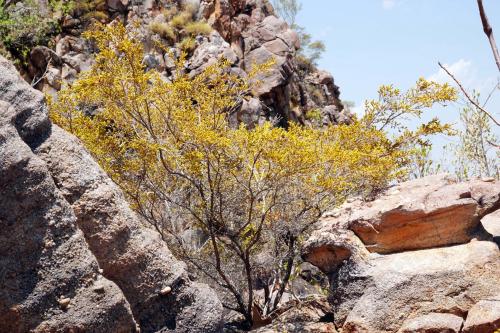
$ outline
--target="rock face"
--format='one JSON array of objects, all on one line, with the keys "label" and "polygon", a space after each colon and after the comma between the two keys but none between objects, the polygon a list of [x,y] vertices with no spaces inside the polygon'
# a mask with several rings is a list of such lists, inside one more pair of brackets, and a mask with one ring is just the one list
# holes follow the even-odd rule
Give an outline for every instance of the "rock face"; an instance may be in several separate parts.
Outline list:
[{"label": "rock face", "polygon": [[463,318],[452,314],[440,313],[431,313],[411,320],[404,324],[402,328],[399,332],[402,333],[459,333],[463,324]]},{"label": "rock face", "polygon": [[[222,307],[214,292],[205,285],[190,281],[185,264],[175,259],[156,233],[142,227],[139,220],[130,209],[118,188],[104,173],[75,138],[49,122],[42,93],[30,88],[5,59],[0,58],[0,99],[11,104],[1,104],[0,133],[0,183],[2,190],[0,197],[0,259],[2,263],[0,274],[0,331],[12,332],[39,331],[131,332],[136,330],[136,325],[144,332],[219,332],[222,325]],[[162,292],[168,287],[170,292]]]},{"label": "rock face", "polygon": [[333,307],[335,324],[344,332],[462,332],[461,323],[468,320],[470,327],[500,328],[497,322],[496,305],[487,300],[494,299],[500,291],[500,251],[492,236],[486,232],[480,222],[482,218],[500,208],[500,182],[471,181],[464,183],[456,183],[445,175],[438,175],[404,183],[390,189],[375,201],[369,202],[354,199],[319,221],[314,232],[303,248],[304,259],[317,266],[330,277],[330,301]]},{"label": "rock face", "polygon": [[[312,122],[319,125],[345,123],[351,122],[351,115],[344,108],[339,98],[340,93],[331,74],[318,70],[311,65],[305,66],[298,61],[296,56],[300,43],[297,33],[289,28],[286,22],[276,16],[272,7],[267,0],[201,0],[197,15],[199,19],[207,21],[214,29],[210,34],[196,36],[195,50],[189,53],[184,70],[192,76],[198,75],[204,68],[222,58],[228,59],[234,73],[245,78],[254,66],[275,60],[269,71],[258,76],[251,83],[252,89],[249,101],[245,101],[234,112],[231,119],[252,126],[265,120],[274,120],[285,126],[289,120],[301,123]],[[78,73],[90,68],[93,61],[93,46],[80,36],[84,28],[84,18],[76,16],[66,18],[61,27],[63,32],[55,38],[55,50],[40,46],[33,49],[30,54],[30,61],[27,81],[40,78],[37,88],[47,93],[55,93],[60,89],[63,83],[75,81]],[[153,33],[149,27],[153,23],[165,23],[162,10],[181,5],[182,0],[141,1],[117,1],[107,1],[107,8],[100,8],[100,12],[110,21],[114,18],[126,22],[139,23],[139,35],[144,43],[145,51],[144,62],[148,69],[154,68],[160,71],[165,78],[171,80],[173,75],[174,61],[181,53],[180,48],[167,39]],[[160,42],[168,48],[170,52],[160,51],[154,45],[153,41]]]},{"label": "rock face", "polygon": [[[43,123],[28,123],[36,120],[29,116],[30,104],[23,112],[4,102],[0,102],[0,226],[0,332],[17,332],[78,331],[83,328],[97,332],[131,332],[135,330],[135,324],[129,304],[117,285],[100,275],[97,260],[88,248],[82,233],[76,226],[76,216],[56,186],[45,163],[33,153],[29,146],[21,139],[19,129],[28,126],[37,131]],[[31,109],[35,113],[42,110]]]}]

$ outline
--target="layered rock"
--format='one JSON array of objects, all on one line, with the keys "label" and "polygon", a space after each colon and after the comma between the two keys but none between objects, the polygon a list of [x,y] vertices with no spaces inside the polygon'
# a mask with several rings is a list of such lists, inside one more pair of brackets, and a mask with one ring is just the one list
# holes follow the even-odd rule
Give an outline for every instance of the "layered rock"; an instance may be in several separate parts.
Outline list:
[{"label": "layered rock", "polygon": [[[274,65],[266,72],[256,77],[251,83],[251,96],[233,111],[231,120],[235,122],[244,122],[251,126],[266,120],[273,120],[286,127],[288,120],[302,123],[313,122],[318,125],[345,123],[351,122],[351,115],[345,111],[339,97],[340,93],[331,74],[315,69],[313,65],[305,68],[298,63],[296,56],[300,43],[297,33],[288,27],[285,21],[278,18],[268,0],[202,0],[197,15],[202,20],[206,20],[214,29],[211,34],[197,36],[194,51],[189,53],[184,70],[192,76],[198,75],[204,68],[222,58],[228,59],[234,73],[242,77],[247,77],[254,65],[258,65],[274,60]],[[37,81],[36,88],[47,93],[55,93],[65,83],[74,81],[78,74],[91,66],[94,52],[93,46],[80,36],[85,28],[84,19],[76,12],[74,17],[66,17],[62,23],[62,33],[55,38],[55,51],[43,46],[35,47],[31,52],[27,81]],[[166,23],[162,10],[173,6],[177,6],[184,1],[164,0],[159,2],[147,1],[138,2],[122,1],[107,1],[107,6],[98,9],[107,16],[105,22],[109,22],[114,19],[126,22],[132,22],[145,47],[144,62],[148,69],[156,68],[168,80],[172,79],[174,63],[181,53],[180,48],[168,40],[153,33],[149,27],[151,23]],[[155,47],[156,42],[162,43],[168,52]]]},{"label": "layered rock", "polygon": [[[306,242],[303,251],[303,258],[321,269],[330,277],[330,298],[337,327],[342,327],[342,332],[461,332],[461,321],[476,322],[473,308],[496,296],[500,290],[500,251],[492,236],[486,232],[481,224],[482,219],[500,208],[500,183],[477,180],[458,184],[445,175],[437,175],[401,184],[390,189],[374,201],[352,200],[317,223],[317,229]],[[493,315],[480,325],[498,328]]]},{"label": "layered rock", "polygon": [[[222,307],[214,292],[205,285],[190,281],[185,264],[175,259],[157,233],[142,227],[138,219],[128,206],[121,192],[92,159],[77,139],[49,122],[42,93],[30,88],[5,59],[0,58],[0,100],[11,102],[12,108],[2,110],[1,171],[2,188],[7,189],[0,197],[2,227],[0,237],[4,239],[2,252],[2,274],[6,274],[7,281],[1,285],[0,293],[9,295],[0,308],[0,318],[6,327],[20,327],[19,332],[39,326],[57,330],[74,325],[76,331],[113,332],[135,331],[136,321],[142,332],[216,332],[222,329]],[[70,307],[64,312],[57,300],[62,298],[69,298]]]}]

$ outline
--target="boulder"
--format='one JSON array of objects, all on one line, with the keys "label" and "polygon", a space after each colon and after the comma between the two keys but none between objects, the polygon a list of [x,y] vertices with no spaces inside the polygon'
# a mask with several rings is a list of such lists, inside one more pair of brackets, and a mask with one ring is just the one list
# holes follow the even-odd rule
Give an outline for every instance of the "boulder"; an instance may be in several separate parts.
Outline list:
[{"label": "boulder", "polygon": [[[0,102],[0,212],[0,332],[75,332],[83,329],[94,332],[134,332],[136,325],[129,304],[118,286],[100,274],[97,260],[88,247],[83,234],[77,227],[74,212],[55,184],[45,162],[35,155],[20,135],[24,129],[45,127],[36,121],[44,121],[44,117],[30,117],[30,111],[35,111],[32,107],[39,107],[38,112],[44,112],[43,106],[17,101],[15,106]],[[2,84],[1,91],[9,88]],[[9,72],[2,71],[3,75],[9,76]],[[95,292],[96,285],[100,287],[99,292]]]},{"label": "boulder", "polygon": [[[335,315],[335,324],[345,332],[395,332],[415,329],[415,332],[431,332],[438,321],[445,318],[436,314],[449,314],[464,318],[469,314],[474,319],[472,308],[481,300],[490,299],[498,294],[500,282],[500,251],[492,236],[483,229],[491,229],[489,219],[495,220],[500,204],[499,197],[500,183],[496,181],[475,180],[459,183],[445,175],[437,175],[399,184],[390,188],[373,201],[365,201],[360,198],[351,198],[339,208],[326,214],[316,223],[310,236],[303,244],[302,257],[319,268],[328,275],[330,284],[330,299]],[[489,317],[485,322],[495,322]],[[458,324],[449,328],[453,331]]]},{"label": "boulder", "polygon": [[457,184],[445,175],[438,175],[407,182],[394,187],[389,191],[373,202],[359,202],[352,205],[350,215],[344,217],[348,228],[357,235],[371,252],[388,253],[464,243],[472,239],[478,229],[479,223],[484,214],[500,206],[498,196],[500,192],[500,182],[483,182],[479,180]]},{"label": "boulder", "polygon": [[471,307],[478,301],[495,295],[500,284],[500,252],[496,244],[486,241],[478,241],[467,244],[441,248],[405,252],[382,256],[373,254],[367,262],[355,262],[351,260],[330,276],[331,290],[330,299],[334,309],[336,325],[343,327],[343,332],[397,332],[407,318],[415,318],[432,312],[453,314],[461,317],[465,316]]},{"label": "boulder", "polygon": [[[50,184],[31,194],[23,204],[9,202],[2,191],[0,198],[2,205],[3,221],[24,221],[24,214],[33,214],[37,223],[45,223],[40,216],[70,225],[73,231],[65,231],[68,236],[55,230],[53,239],[48,239],[58,244],[67,239],[73,240],[62,249],[54,264],[46,263],[52,271],[46,272],[40,267],[27,264],[19,266],[30,270],[25,282],[21,276],[12,275],[12,284],[1,289],[4,293],[11,289],[26,299],[30,300],[38,294],[31,293],[38,274],[49,278],[76,271],[75,279],[93,285],[89,279],[100,267],[108,285],[114,286],[115,291],[103,295],[121,294],[122,308],[121,313],[132,312],[133,318],[129,316],[129,323],[137,322],[143,332],[217,332],[221,330],[222,320],[222,306],[213,290],[204,285],[191,281],[186,270],[186,265],[175,258],[157,233],[142,226],[141,222],[128,205],[121,191],[100,168],[76,138],[50,123],[42,94],[29,86],[5,59],[0,58],[0,100],[6,100],[12,104],[16,114],[10,121],[16,129],[34,160],[45,167],[43,175],[34,169],[26,175]],[[1,179],[11,185],[12,196],[31,191],[29,181],[15,180],[21,176],[13,171],[22,169],[29,159],[15,153],[21,143],[5,144],[18,161],[19,166],[5,164],[4,159],[0,159],[0,165],[8,169]],[[107,313],[105,308],[101,310],[93,304],[91,309],[83,307],[81,316],[75,314],[74,320],[91,320],[92,309],[100,314],[100,319],[82,326],[84,331],[92,331],[101,322],[104,328],[115,320],[114,312]],[[74,291],[79,286],[73,281],[72,287],[52,290],[48,289],[53,297],[63,296],[62,307],[72,306]],[[32,236],[40,242],[34,245],[26,244],[34,259],[42,254],[45,231]],[[21,324],[31,322],[30,314],[40,310],[34,318],[45,313],[41,307],[25,312],[19,312],[17,319]],[[67,215],[65,219],[52,218],[49,212],[61,210]],[[30,236],[30,223],[18,223],[26,236]],[[128,318],[124,314],[122,319],[116,319],[117,331]],[[80,274],[78,264],[82,265],[86,270]],[[167,294],[162,292],[167,286],[172,291]],[[112,299],[119,305],[120,296]],[[91,290],[90,294],[96,297],[100,295]],[[47,199],[52,193],[57,199]],[[9,241],[7,248],[12,249],[13,245]],[[83,303],[79,303],[74,306],[74,311]],[[33,206],[44,203],[46,207]],[[49,319],[57,318],[47,313]],[[60,282],[54,281],[54,289]],[[1,317],[7,311],[2,308]],[[88,316],[83,315],[88,310]]]},{"label": "boulder", "polygon": [[496,330],[500,329],[500,294],[497,295],[488,299],[482,300],[477,303],[469,310],[463,329],[462,333],[485,333],[496,332]]},{"label": "boulder", "polygon": [[483,227],[488,233],[492,235],[497,244],[500,243],[500,210],[498,210],[494,212],[485,216],[481,219],[481,223]]},{"label": "boulder", "polygon": [[460,333],[463,322],[463,318],[452,314],[442,313],[431,313],[410,320],[404,323],[403,327],[399,331],[398,333]]}]

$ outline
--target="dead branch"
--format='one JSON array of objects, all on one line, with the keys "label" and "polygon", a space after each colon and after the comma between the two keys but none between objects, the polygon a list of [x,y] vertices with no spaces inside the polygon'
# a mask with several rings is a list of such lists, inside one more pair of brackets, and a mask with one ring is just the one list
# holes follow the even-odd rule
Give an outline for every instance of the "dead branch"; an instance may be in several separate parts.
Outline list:
[{"label": "dead branch", "polygon": [[499,71],[500,71],[500,57],[496,44],[493,33],[493,30],[489,23],[488,19],[485,12],[482,2],[482,0],[477,0],[480,16],[484,32],[486,35],[488,39]]},{"label": "dead branch", "polygon": [[487,111],[482,107],[473,99],[472,99],[468,93],[462,85],[448,69],[439,62],[438,63],[438,64],[454,81],[458,86],[470,103],[471,103],[479,110],[484,113],[498,126],[500,126],[500,122],[499,122]]}]

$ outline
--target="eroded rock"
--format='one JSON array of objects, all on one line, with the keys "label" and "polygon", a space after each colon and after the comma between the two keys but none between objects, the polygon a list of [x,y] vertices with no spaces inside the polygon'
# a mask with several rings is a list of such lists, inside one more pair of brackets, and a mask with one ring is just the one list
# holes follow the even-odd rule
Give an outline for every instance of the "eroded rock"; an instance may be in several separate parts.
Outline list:
[{"label": "eroded rock", "polygon": [[[365,201],[354,197],[338,209],[325,215],[317,224],[302,250],[303,258],[328,274],[330,283],[330,301],[333,307],[336,326],[342,328],[342,332],[397,332],[404,329],[417,332],[441,332],[437,322],[445,317],[437,314],[447,314],[466,319],[468,312],[473,321],[473,306],[480,301],[494,297],[500,290],[500,252],[494,238],[483,229],[480,219],[487,221],[487,214],[494,218],[499,208],[498,194],[500,186],[497,181],[475,180],[459,184],[443,174],[400,184],[391,188],[374,201]],[[450,332],[457,331],[458,319],[454,325],[444,319],[442,325],[449,325]]]},{"label": "eroded rock", "polygon": [[500,328],[500,293],[494,296],[480,301],[473,306],[469,311],[462,332],[467,333],[481,333],[494,332]]},{"label": "eroded rock", "polygon": [[[45,127],[43,118],[29,112],[45,112],[43,107],[15,100],[16,107],[0,101],[0,289],[0,332],[62,332],[79,331],[83,328],[95,332],[134,332],[136,326],[129,304],[116,284],[99,276],[97,260],[88,248],[83,235],[76,225],[76,218],[70,206],[54,183],[46,163],[36,156],[20,136],[20,132],[33,139],[33,133],[23,132],[30,128],[37,133]],[[10,75],[2,69],[1,86],[4,93],[6,88],[14,96],[18,95],[12,90],[16,85],[5,85],[4,78]],[[92,291],[92,285],[100,280],[106,293],[98,297]]]},{"label": "eroded rock", "polygon": [[[9,118],[5,115],[1,119],[11,123],[19,133],[17,142],[0,142],[16,162],[10,166],[7,158],[0,159],[2,168],[7,168],[1,179],[12,192],[12,200],[7,192],[0,197],[4,219],[24,229],[23,237],[30,237],[31,232],[37,241],[36,245],[20,240],[19,244],[26,244],[27,257],[37,258],[44,243],[53,251],[58,248],[58,243],[67,238],[73,240],[60,249],[60,265],[69,260],[67,267],[52,263],[51,271],[46,273],[35,264],[25,263],[19,266],[30,270],[30,274],[46,274],[48,279],[55,279],[63,272],[70,272],[83,266],[74,279],[87,279],[98,272],[98,262],[104,276],[118,285],[120,289],[113,284],[115,291],[96,293],[89,286],[88,293],[94,298],[100,297],[122,303],[123,313],[131,310],[142,332],[219,332],[222,325],[222,307],[213,290],[202,284],[192,282],[188,276],[185,264],[175,259],[157,233],[142,226],[139,220],[129,207],[122,193],[93,160],[77,139],[56,126],[50,124],[42,94],[28,86],[6,60],[0,57],[0,100],[6,100],[13,104],[16,115]],[[41,217],[37,223],[65,223],[67,237],[59,231],[51,239],[55,245],[43,241],[44,231],[38,234],[27,223],[19,224],[27,218],[17,214],[34,214]],[[113,311],[107,314],[105,306],[98,321],[95,317],[95,324],[83,322],[81,326],[91,332],[97,324],[106,325],[116,321],[116,332],[121,332],[121,322],[127,321],[127,316],[117,320]],[[59,295],[54,291],[53,305],[61,306],[54,297],[70,298],[71,302],[65,307],[70,311],[77,311],[81,302],[77,302],[78,295],[73,295],[78,282],[72,280],[73,286]],[[28,314],[40,310],[40,314],[33,315],[33,321],[45,311],[37,307],[20,313],[16,320],[29,322]],[[9,287],[31,301],[36,294],[30,294],[31,290],[15,284]],[[74,321],[92,319],[92,309],[83,308],[78,311],[89,311],[87,316],[74,314]],[[61,217],[51,217],[50,210],[62,210]],[[26,203],[12,201],[24,192]],[[166,295],[161,295],[160,291],[167,285],[173,290]],[[37,180],[45,184],[38,192],[29,187],[38,186]],[[8,240],[4,253],[15,245]],[[19,151],[21,146],[30,157],[24,157]],[[12,236],[4,227],[2,237]],[[22,181],[22,177],[33,178],[32,182]],[[62,324],[52,315],[51,322]],[[20,283],[14,274],[12,283]],[[0,311],[4,315],[11,305]],[[35,161],[36,166],[30,166],[28,161]],[[128,322],[134,323],[129,312]],[[26,164],[26,176],[21,173]],[[37,281],[30,275],[30,283]],[[0,290],[7,293],[7,286]],[[108,332],[115,332],[115,328],[110,328]],[[81,251],[86,255],[77,257]],[[53,281],[55,287],[61,282]],[[17,258],[22,258],[23,254],[19,253]]]},{"label": "eroded rock", "polygon": [[399,333],[460,333],[463,322],[463,318],[452,314],[442,313],[430,313],[407,321],[399,331]]}]

